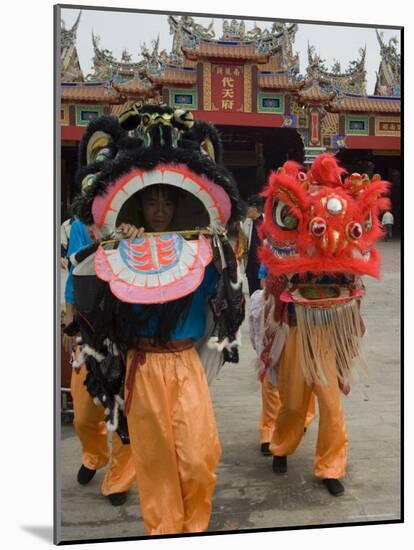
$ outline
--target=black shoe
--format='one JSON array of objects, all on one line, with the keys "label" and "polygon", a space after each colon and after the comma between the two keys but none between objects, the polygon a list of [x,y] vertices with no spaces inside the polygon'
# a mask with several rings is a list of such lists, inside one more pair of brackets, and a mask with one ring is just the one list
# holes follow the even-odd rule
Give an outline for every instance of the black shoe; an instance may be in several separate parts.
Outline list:
[{"label": "black shoe", "polygon": [[308,432],[307,431],[307,427],[304,427],[304,433]]},{"label": "black shoe", "polygon": [[113,506],[119,506],[123,505],[126,501],[127,497],[127,492],[117,492],[119,493],[115,493],[108,495],[108,498],[110,502]]},{"label": "black shoe", "polygon": [[261,453],[265,456],[271,456],[272,453],[271,452],[269,448],[270,443],[268,442],[266,442],[261,444],[260,449]]},{"label": "black shoe", "polygon": [[79,484],[84,485],[88,484],[92,479],[94,476],[96,472],[96,470],[90,469],[82,465],[79,470],[77,475],[77,479],[79,483]]},{"label": "black shoe", "polygon": [[344,487],[341,482],[337,479],[331,478],[324,478],[323,482],[330,494],[334,496],[339,496],[344,493]]},{"label": "black shoe", "polygon": [[285,456],[274,456],[273,459],[273,472],[280,474],[283,474],[287,472],[287,457]]}]

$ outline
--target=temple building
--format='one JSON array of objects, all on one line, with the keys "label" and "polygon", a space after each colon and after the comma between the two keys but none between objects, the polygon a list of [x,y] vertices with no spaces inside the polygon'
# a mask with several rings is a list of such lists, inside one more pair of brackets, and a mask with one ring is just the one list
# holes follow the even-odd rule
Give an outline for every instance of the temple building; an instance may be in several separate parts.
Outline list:
[{"label": "temple building", "polygon": [[[76,50],[76,32],[80,13],[72,29],[67,30],[61,25],[61,122],[62,158],[62,206],[65,213],[72,194],[69,184],[76,168],[77,145],[90,119],[103,114],[120,114],[132,101],[143,100],[164,103],[193,111],[195,117],[215,124],[221,132],[224,148],[224,163],[234,174],[243,198],[260,191],[270,170],[274,169],[290,158],[309,165],[315,156],[327,150],[338,156],[349,171],[380,173],[383,178],[393,182],[392,198],[395,210],[400,211],[401,166],[400,151],[400,58],[395,37],[385,44],[382,34],[377,33],[381,58],[374,95],[366,95],[365,49],[360,49],[356,59],[343,71],[338,61],[329,70],[312,45],[308,45],[308,66],[304,74],[300,74],[299,59],[293,48],[298,25],[274,22],[269,30],[256,26],[247,32],[244,21],[224,20],[221,37],[216,37],[212,22],[208,27],[201,27],[191,16],[167,17],[173,39],[171,51],[159,51],[159,38],[141,47],[140,60],[135,62],[126,50],[118,61],[110,51],[100,48],[100,38],[92,34],[94,53],[92,73],[83,78]],[[400,215],[395,216],[397,232]]]}]

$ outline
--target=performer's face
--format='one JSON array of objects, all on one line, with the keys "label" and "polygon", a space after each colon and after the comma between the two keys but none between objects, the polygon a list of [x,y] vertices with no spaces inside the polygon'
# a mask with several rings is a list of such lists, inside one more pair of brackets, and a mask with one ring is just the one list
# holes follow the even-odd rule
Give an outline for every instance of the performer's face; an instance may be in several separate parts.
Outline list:
[{"label": "performer's face", "polygon": [[141,206],[143,215],[145,222],[145,228],[154,231],[159,232],[167,230],[173,218],[176,207],[176,199],[166,190],[160,189],[159,186],[152,186],[142,192],[141,197]]}]

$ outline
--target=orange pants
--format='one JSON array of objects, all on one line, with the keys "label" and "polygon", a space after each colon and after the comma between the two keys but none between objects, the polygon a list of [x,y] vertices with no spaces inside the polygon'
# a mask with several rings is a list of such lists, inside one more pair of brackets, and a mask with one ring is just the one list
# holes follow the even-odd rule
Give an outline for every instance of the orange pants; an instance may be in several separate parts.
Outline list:
[{"label": "orange pants", "polygon": [[[82,366],[79,371],[73,369],[71,380],[71,388],[74,410],[74,426],[82,446],[82,464],[88,468],[97,470],[103,467],[109,462],[110,454],[108,443],[108,434],[104,419],[104,410],[102,406],[95,405],[92,398],[83,383],[87,373],[86,367]],[[115,493],[127,491],[135,482],[135,472],[130,445],[124,445],[116,432],[112,436],[112,458],[110,466],[104,477],[101,488],[102,494],[106,496]]]},{"label": "orange pants", "polygon": [[345,475],[348,441],[345,424],[341,396],[335,369],[335,353],[329,342],[324,341],[319,333],[316,344],[321,352],[321,360],[328,379],[328,383],[308,385],[305,380],[301,366],[297,328],[292,326],[280,360],[279,383],[279,391],[282,404],[277,418],[273,435],[270,446],[271,453],[275,456],[284,456],[292,454],[298,446],[303,435],[303,428],[312,392],[317,396],[319,411],[319,426],[314,468],[314,475],[321,478],[340,478]]},{"label": "orange pants", "polygon": [[[262,393],[262,407],[259,425],[259,433],[260,443],[267,443],[271,441],[275,427],[276,419],[281,406],[281,402],[278,387],[273,386],[267,376],[265,376],[261,385]],[[315,414],[315,399],[312,393],[304,424],[303,426],[307,428],[313,419]]]},{"label": "orange pants", "polygon": [[[157,353],[146,351],[144,363],[137,368],[133,384],[128,417],[128,425],[137,478],[141,509],[146,529],[150,535],[173,533],[201,532],[207,529],[211,513],[211,501],[216,482],[215,470],[220,459],[221,451],[211,399],[205,374],[198,355],[193,347],[182,351]],[[135,353],[132,349],[127,355],[127,381]]]}]

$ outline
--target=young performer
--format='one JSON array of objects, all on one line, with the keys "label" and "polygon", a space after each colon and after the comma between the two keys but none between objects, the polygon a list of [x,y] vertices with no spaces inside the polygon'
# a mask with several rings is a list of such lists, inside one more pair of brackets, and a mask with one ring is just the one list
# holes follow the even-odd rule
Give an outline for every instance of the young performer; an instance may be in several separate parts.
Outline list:
[{"label": "young performer", "polygon": [[[266,282],[267,293],[273,297],[273,319],[276,326],[268,333],[272,352],[271,361],[264,361],[266,368],[273,368],[282,404],[278,415],[270,446],[273,457],[273,471],[284,474],[287,470],[287,456],[295,451],[303,435],[303,426],[312,392],[317,396],[320,419],[314,469],[314,474],[323,480],[329,492],[335,496],[344,492],[340,479],[345,475],[348,441],[340,392],[348,394],[352,368],[359,362],[363,366],[359,350],[364,328],[358,309],[363,295],[362,275],[379,276],[379,254],[373,246],[383,233],[378,220],[379,211],[387,208],[389,200],[381,196],[388,190],[388,185],[375,176],[371,182],[366,175],[353,174],[342,181],[343,171],[333,157],[326,153],[317,158],[306,176],[295,163],[287,162],[278,172],[271,175],[266,189],[265,222],[263,229],[264,243],[260,255],[269,272]],[[272,331],[276,336],[272,343]]]},{"label": "young performer", "polygon": [[[206,123],[194,123],[191,113],[158,106],[136,105],[118,120],[105,116],[91,123],[81,144],[81,166],[78,177],[83,190],[73,205],[77,215],[103,236],[95,255],[74,258],[80,264],[74,269],[75,288],[84,340],[83,353],[88,370],[87,386],[90,393],[106,407],[107,425],[127,436],[122,420],[126,415],[145,527],[149,534],[196,532],[207,529],[211,512],[211,501],[216,479],[215,471],[220,457],[220,445],[206,375],[194,344],[209,335],[209,345],[216,350],[220,361],[237,361],[237,334],[244,315],[243,295],[233,252],[222,227],[240,214],[237,189],[230,175],[220,164],[220,145],[216,130]],[[210,324],[209,305],[215,321]]]}]

